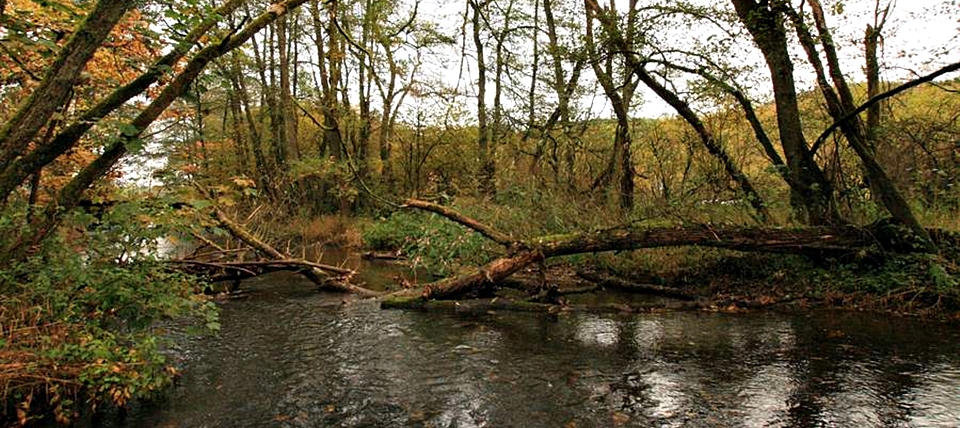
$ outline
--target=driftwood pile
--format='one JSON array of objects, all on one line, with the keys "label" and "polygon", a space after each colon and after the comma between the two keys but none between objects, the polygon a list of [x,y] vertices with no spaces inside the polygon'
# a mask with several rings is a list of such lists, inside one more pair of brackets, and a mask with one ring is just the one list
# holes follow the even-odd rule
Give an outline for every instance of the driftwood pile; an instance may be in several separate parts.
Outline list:
[{"label": "driftwood pile", "polygon": [[[220,249],[212,253],[204,254],[202,259],[194,258],[171,260],[170,264],[179,265],[181,270],[205,276],[211,281],[233,281],[236,287],[240,280],[276,271],[297,271],[322,289],[333,291],[352,293],[365,297],[373,297],[382,294],[351,283],[351,279],[357,273],[353,270],[293,257],[280,251],[252,234],[218,208],[214,208],[214,214],[218,223],[233,236],[246,244],[257,253],[265,257],[251,261],[237,260],[224,261],[221,257],[232,251]],[[205,242],[209,245],[216,246],[213,242]]]}]

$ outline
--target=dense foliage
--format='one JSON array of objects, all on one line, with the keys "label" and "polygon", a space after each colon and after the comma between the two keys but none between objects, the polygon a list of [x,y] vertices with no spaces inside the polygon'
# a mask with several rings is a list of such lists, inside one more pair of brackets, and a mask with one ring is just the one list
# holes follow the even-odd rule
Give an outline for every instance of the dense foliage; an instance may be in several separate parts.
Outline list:
[{"label": "dense foliage", "polygon": [[[197,296],[198,280],[170,270],[159,259],[158,238],[168,235],[170,229],[152,224],[153,212],[136,201],[122,204],[98,217],[77,213],[66,218],[62,234],[47,240],[35,255],[0,272],[1,307],[0,314],[0,384],[4,397],[2,417],[23,423],[51,411],[59,422],[70,421],[80,410],[108,405],[124,406],[130,399],[150,397],[170,383],[176,371],[161,353],[162,343],[157,334],[161,321],[179,317],[199,317],[208,328],[218,328],[215,308]],[[4,216],[1,236],[11,236],[9,227],[16,222]]]}]

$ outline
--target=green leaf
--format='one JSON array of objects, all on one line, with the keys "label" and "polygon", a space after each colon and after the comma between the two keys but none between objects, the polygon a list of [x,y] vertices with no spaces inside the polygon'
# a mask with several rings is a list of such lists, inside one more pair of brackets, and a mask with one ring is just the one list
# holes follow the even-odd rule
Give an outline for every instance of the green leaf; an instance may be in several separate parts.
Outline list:
[{"label": "green leaf", "polygon": [[134,137],[140,134],[141,131],[134,125],[127,123],[123,123],[125,124],[121,124],[119,128],[122,135],[128,137]]},{"label": "green leaf", "polygon": [[141,151],[145,145],[145,141],[140,138],[132,138],[125,143],[128,152],[135,153]]},{"label": "green leaf", "polygon": [[200,200],[191,201],[190,204],[195,208],[199,209],[203,209],[211,206],[212,204],[211,202],[207,200],[202,199]]}]

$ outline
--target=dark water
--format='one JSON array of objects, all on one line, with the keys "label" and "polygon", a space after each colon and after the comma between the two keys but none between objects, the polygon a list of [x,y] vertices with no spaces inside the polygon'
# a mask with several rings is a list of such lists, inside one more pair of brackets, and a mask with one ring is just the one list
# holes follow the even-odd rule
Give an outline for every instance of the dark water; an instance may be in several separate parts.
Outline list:
[{"label": "dark water", "polygon": [[621,316],[617,315],[565,314],[555,317],[523,313],[462,314],[380,310],[374,303],[312,291],[312,287],[283,277],[272,277],[247,287],[255,290],[249,298],[227,302],[222,305],[222,331],[213,338],[188,338],[173,351],[184,367],[180,384],[158,403],[135,407],[124,420],[108,417],[103,425],[139,427],[602,427],[614,426],[659,427],[951,427],[960,425],[960,333],[957,328],[875,316],[831,312],[797,315],[770,313],[745,314],[677,313]]}]

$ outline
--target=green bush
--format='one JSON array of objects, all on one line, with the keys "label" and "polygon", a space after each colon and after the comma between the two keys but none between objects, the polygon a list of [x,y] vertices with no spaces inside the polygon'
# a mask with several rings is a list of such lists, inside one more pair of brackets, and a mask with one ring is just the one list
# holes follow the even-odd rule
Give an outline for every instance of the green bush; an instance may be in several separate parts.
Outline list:
[{"label": "green bush", "polygon": [[377,250],[395,250],[411,260],[415,267],[423,267],[431,275],[445,276],[455,272],[460,265],[481,265],[492,259],[498,249],[496,244],[490,242],[480,235],[438,215],[407,211],[398,211],[365,227],[362,231],[365,247]]},{"label": "green bush", "polygon": [[[0,359],[18,368],[0,373],[6,399],[0,414],[0,421],[24,423],[52,413],[58,422],[66,422],[76,415],[79,407],[110,405],[124,406],[131,399],[148,397],[170,382],[175,372],[160,352],[157,321],[180,316],[199,316],[209,328],[219,328],[215,306],[196,295],[198,279],[169,270],[156,256],[155,238],[171,232],[153,223],[150,209],[133,204],[96,218],[85,214],[69,216],[59,234],[47,238],[33,256],[0,270],[0,305]],[[0,221],[0,232],[5,236],[16,236],[6,226],[18,225],[19,220],[7,214]]]},{"label": "green bush", "polygon": [[424,226],[422,222],[425,216],[407,211],[397,211],[387,217],[381,218],[371,224],[364,226],[361,232],[364,246],[370,249],[385,251],[402,250],[420,234]]},{"label": "green bush", "polygon": [[849,263],[818,269],[814,277],[821,290],[833,290],[856,293],[864,292],[882,296],[887,294],[906,290],[915,291],[928,291],[945,295],[956,296],[960,295],[955,269],[948,261],[938,256],[922,254],[913,254],[909,255],[891,255],[880,263]]}]

